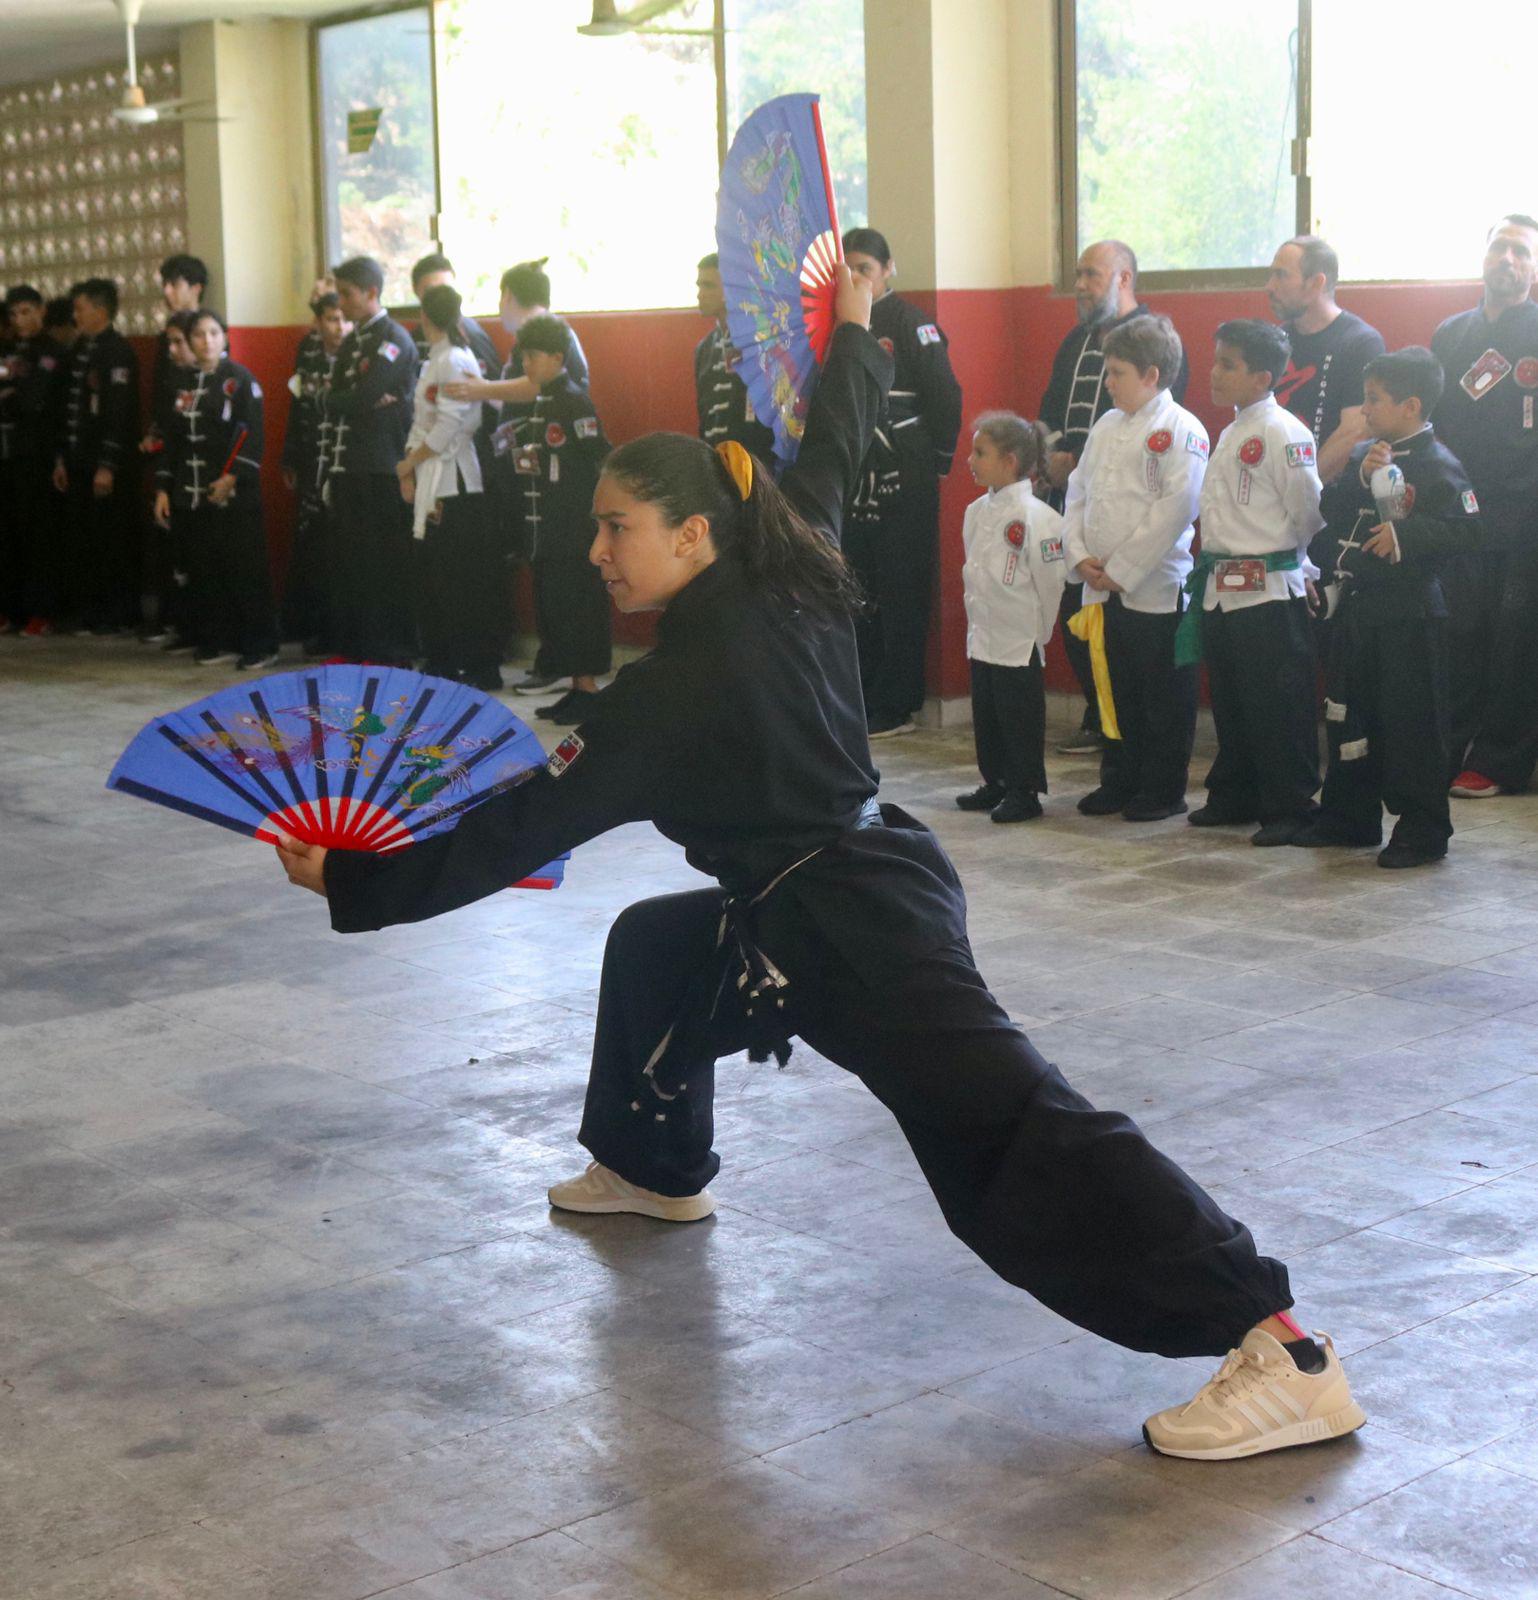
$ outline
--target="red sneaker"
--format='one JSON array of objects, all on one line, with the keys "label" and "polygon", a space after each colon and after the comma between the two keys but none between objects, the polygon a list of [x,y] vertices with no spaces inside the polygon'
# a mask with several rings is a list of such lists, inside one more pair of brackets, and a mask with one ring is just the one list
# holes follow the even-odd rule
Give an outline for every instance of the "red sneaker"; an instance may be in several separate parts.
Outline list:
[{"label": "red sneaker", "polygon": [[1499,784],[1472,769],[1465,769],[1455,778],[1450,787],[1450,793],[1454,796],[1465,798],[1482,798],[1495,796],[1501,792]]},{"label": "red sneaker", "polygon": [[33,616],[21,631],[22,636],[28,638],[37,638],[51,635],[54,630],[52,624],[45,618],[38,616]]}]

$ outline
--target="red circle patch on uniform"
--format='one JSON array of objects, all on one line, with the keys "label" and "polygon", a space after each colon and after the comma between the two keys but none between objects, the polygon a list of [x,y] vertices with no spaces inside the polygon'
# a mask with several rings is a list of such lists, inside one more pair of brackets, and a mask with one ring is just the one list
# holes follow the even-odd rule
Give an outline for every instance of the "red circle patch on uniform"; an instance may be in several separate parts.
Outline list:
[{"label": "red circle patch on uniform", "polygon": [[1526,357],[1518,361],[1515,367],[1513,376],[1517,385],[1525,389],[1538,389],[1538,358]]},{"label": "red circle patch on uniform", "polygon": [[1168,430],[1161,429],[1150,434],[1146,441],[1146,450],[1155,455],[1162,455],[1170,449],[1173,441],[1172,433]]},{"label": "red circle patch on uniform", "polygon": [[563,428],[558,423],[552,422],[546,428],[545,439],[547,446],[553,449],[562,447],[566,441],[566,435]]},{"label": "red circle patch on uniform", "polygon": [[224,395],[227,397],[233,398],[237,391],[237,382],[233,377],[225,380],[222,387]]},{"label": "red circle patch on uniform", "polygon": [[1024,544],[1026,531],[1025,523],[1021,521],[1014,521],[1007,526],[1005,530],[1006,541],[1015,548],[1022,548]]},{"label": "red circle patch on uniform", "polygon": [[1265,449],[1263,438],[1258,436],[1252,436],[1243,442],[1238,453],[1240,461],[1246,466],[1252,467],[1260,464],[1264,457]]},{"label": "red circle patch on uniform", "polygon": [[885,336],[878,337],[878,343],[887,355],[893,355],[895,349],[893,340],[889,337]]}]

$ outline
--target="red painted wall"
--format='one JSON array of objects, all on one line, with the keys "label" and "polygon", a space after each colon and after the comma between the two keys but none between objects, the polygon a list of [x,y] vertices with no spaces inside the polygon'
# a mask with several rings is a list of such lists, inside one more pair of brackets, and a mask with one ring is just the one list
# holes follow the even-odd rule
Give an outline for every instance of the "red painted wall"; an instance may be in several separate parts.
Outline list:
[{"label": "red painted wall", "polygon": [[[1043,286],[1002,290],[945,290],[912,295],[944,327],[964,393],[967,418],[989,408],[1006,407],[1034,417],[1047,381],[1054,351],[1074,321],[1074,301]],[[571,319],[592,364],[594,398],[610,439],[617,443],[654,429],[696,430],[691,350],[708,325],[694,311],[663,311],[577,315]],[[278,463],[290,400],[286,384],[303,327],[239,328],[231,330],[232,355],[256,373],[267,395],[267,446],[264,475],[274,567],[281,574],[292,534],[293,498],[283,486]],[[953,698],[967,693],[960,534],[964,508],[978,493],[965,464],[971,435],[964,431],[952,472],[943,487],[940,583],[930,643],[930,692]],[[1147,295],[1150,306],[1171,316],[1185,341],[1193,370],[1188,402],[1215,438],[1226,420],[1209,403],[1208,380],[1215,328],[1232,317],[1269,315],[1260,291],[1200,291]],[[1374,285],[1343,289],[1340,302],[1381,330],[1390,348],[1427,341],[1441,319],[1478,301],[1477,283],[1429,285]],[[651,620],[640,617],[617,619],[616,637],[627,644],[650,642]],[[1048,679],[1055,688],[1073,685],[1059,644],[1049,652]],[[509,343],[499,323],[484,324],[501,350]],[[151,341],[139,340],[142,360],[148,365]]]}]

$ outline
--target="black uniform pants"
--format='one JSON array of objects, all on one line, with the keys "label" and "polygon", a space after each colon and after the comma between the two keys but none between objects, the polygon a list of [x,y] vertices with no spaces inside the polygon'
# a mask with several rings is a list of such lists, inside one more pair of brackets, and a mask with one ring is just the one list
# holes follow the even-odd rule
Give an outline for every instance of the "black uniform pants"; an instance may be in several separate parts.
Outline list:
[{"label": "black uniform pants", "polygon": [[1120,739],[1107,741],[1101,764],[1101,786],[1113,795],[1165,805],[1184,800],[1196,720],[1197,678],[1195,666],[1176,667],[1173,646],[1182,612],[1144,613],[1128,609],[1117,594],[1110,594],[1105,601],[1104,640]]},{"label": "black uniform pants", "polygon": [[1065,584],[1060,603],[1058,618],[1058,635],[1085,702],[1081,723],[1082,731],[1096,735],[1101,732],[1098,696],[1094,685],[1092,659],[1089,645],[1070,631],[1068,622],[1083,606],[1084,585],[1078,581]]},{"label": "black uniform pants", "polygon": [[[1398,817],[1392,840],[1417,850],[1442,853],[1452,833],[1447,788],[1449,754],[1445,624],[1441,619],[1421,619],[1366,625],[1346,614],[1335,621],[1346,632],[1339,644],[1348,651],[1348,723],[1328,722],[1329,764],[1321,796],[1320,822],[1335,824],[1366,843],[1381,836],[1383,807]],[[1366,735],[1367,751],[1353,759],[1342,759],[1342,743]]]},{"label": "black uniform pants", "polygon": [[1047,781],[1044,763],[1045,707],[1043,668],[1038,657],[1025,666],[1005,666],[969,659],[974,737],[979,771],[985,783],[1016,793],[1046,794]]},{"label": "black uniform pants", "polygon": [[1306,600],[1271,601],[1226,611],[1219,606],[1203,614],[1203,644],[1219,751],[1205,781],[1211,806],[1237,821],[1271,822],[1310,816],[1319,779],[1314,653]]},{"label": "black uniform pants", "polygon": [[349,473],[336,474],[330,479],[331,510],[335,518],[337,588],[334,597],[339,652],[352,657],[382,663],[408,662],[416,654],[416,632],[412,591],[412,512],[401,496],[399,480],[393,473]]},{"label": "black uniform pants", "polygon": [[[1257,1254],[1251,1236],[1121,1114],[1097,1111],[1043,1059],[988,992],[964,940],[920,956],[874,988],[851,968],[802,914],[767,953],[790,980],[796,1035],[861,1081],[895,1115],[954,1233],[999,1275],[1082,1327],[1131,1348],[1175,1356],[1220,1355],[1238,1344],[1250,1327],[1292,1303],[1285,1267]],[[595,1158],[630,1181],[671,1196],[697,1193],[720,1169],[712,1144],[714,1060],[743,1048],[745,1023],[736,1010],[721,1015],[673,1101],[660,1101],[643,1069],[715,943],[724,894],[712,889],[642,901],[621,914],[610,932],[604,960],[593,1062],[580,1138]]]},{"label": "black uniform pants", "polygon": [[[317,489],[300,490],[293,542],[283,590],[282,637],[325,644],[330,642],[329,603],[329,564],[333,558],[327,547],[329,512]],[[313,463],[304,470],[313,475]]]},{"label": "black uniform pants", "polygon": [[[1462,764],[1510,790],[1526,790],[1538,765],[1538,548],[1529,543],[1511,550],[1507,558],[1504,583],[1497,610],[1490,649],[1483,716]],[[1463,750],[1453,749],[1455,767]]]},{"label": "black uniform pants", "polygon": [[880,502],[875,520],[851,517],[845,521],[843,550],[859,579],[868,601],[857,632],[866,711],[872,720],[902,720],[921,708],[925,698],[925,658],[938,543],[939,480],[905,470],[898,493]]},{"label": "black uniform pants", "polygon": [[88,464],[69,466],[63,518],[62,608],[69,620],[86,627],[111,629],[132,626],[139,619],[140,526],[134,491],[135,471],[115,471],[110,493],[97,495],[94,488],[94,469]]},{"label": "black uniform pants", "polygon": [[440,501],[440,520],[429,523],[419,547],[422,572],[422,641],[429,671],[451,677],[462,674],[475,683],[490,684],[499,676],[500,648],[507,626],[503,604],[502,569],[489,503],[483,493],[461,492]]},{"label": "black uniform pants", "polygon": [[238,493],[224,508],[205,503],[194,510],[175,511],[173,526],[188,563],[188,602],[193,642],[200,651],[235,651],[238,655],[264,656],[277,649],[277,629],[261,504],[251,493]]},{"label": "black uniform pants", "polygon": [[0,613],[16,624],[24,624],[34,616],[51,617],[53,613],[51,558],[58,548],[57,526],[51,516],[43,464],[35,455],[19,455],[0,463]]},{"label": "black uniform pants", "polygon": [[1497,682],[1499,653],[1510,652],[1511,638],[1498,653],[1510,587],[1507,582],[1507,543],[1503,530],[1496,530],[1477,554],[1464,559],[1469,573],[1452,591],[1446,641],[1450,780],[1471,763],[1471,747],[1486,724]]},{"label": "black uniform pants", "polygon": [[540,642],[534,670],[557,677],[598,675],[608,672],[612,663],[611,604],[600,573],[587,558],[591,543],[586,529],[559,530],[547,524],[540,528],[532,564],[536,625]]}]

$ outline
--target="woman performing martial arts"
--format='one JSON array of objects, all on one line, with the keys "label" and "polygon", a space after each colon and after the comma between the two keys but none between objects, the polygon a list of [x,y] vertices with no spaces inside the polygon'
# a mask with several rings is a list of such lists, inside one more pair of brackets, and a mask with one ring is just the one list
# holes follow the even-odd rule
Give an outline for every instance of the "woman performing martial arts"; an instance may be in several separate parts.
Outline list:
[{"label": "woman performing martial arts", "polygon": [[648,819],[721,887],[649,899],[621,913],[606,942],[591,1075],[579,1138],[594,1159],[585,1173],[549,1191],[557,1208],[691,1221],[711,1213],[714,1062],[740,1050],[785,1059],[793,1035],[860,1079],[897,1118],[953,1232],[997,1272],[1079,1326],[1125,1346],[1175,1357],[1227,1356],[1193,1400],[1148,1419],[1143,1436],[1158,1451],[1200,1459],[1227,1459],[1346,1434],[1365,1421],[1326,1336],[1309,1337],[1287,1313],[1293,1302],[1285,1267],[1257,1253],[1251,1236],[1121,1114],[1095,1110],[1035,1049],[984,986],[967,943],[962,885],[934,835],[897,807],[877,804],[855,645],[856,587],[836,548],[842,519],[891,377],[892,361],[869,331],[870,294],[840,267],[838,320],[797,459],[779,486],[741,447],[659,432],[619,447],[607,459],[594,499],[593,560],[621,611],[661,611],[655,651],[620,672],[539,774],[470,811],[453,830],[388,856],[287,843],[278,850],[289,880],[327,896],[334,929],[354,933],[432,917],[489,895],[614,826]]}]

